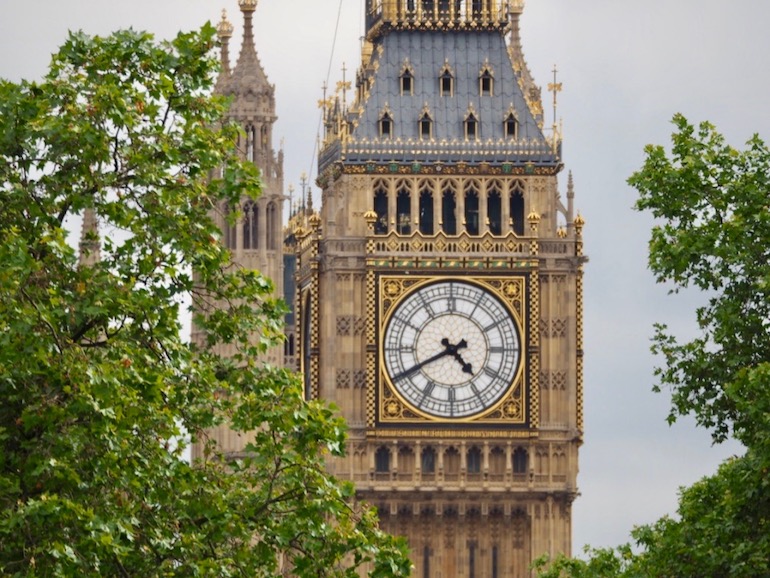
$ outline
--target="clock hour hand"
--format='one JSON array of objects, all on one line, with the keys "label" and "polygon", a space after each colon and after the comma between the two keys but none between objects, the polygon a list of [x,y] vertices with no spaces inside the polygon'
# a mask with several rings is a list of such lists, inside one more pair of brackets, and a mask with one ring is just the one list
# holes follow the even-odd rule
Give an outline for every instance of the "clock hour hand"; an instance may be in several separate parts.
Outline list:
[{"label": "clock hour hand", "polygon": [[[461,355],[458,350],[463,348],[467,348],[467,343],[465,339],[463,339],[455,346],[447,345],[448,348],[451,348],[451,355],[461,364],[463,373],[473,374],[472,364],[466,362]],[[442,341],[442,345],[445,341],[449,342],[446,339]]]}]

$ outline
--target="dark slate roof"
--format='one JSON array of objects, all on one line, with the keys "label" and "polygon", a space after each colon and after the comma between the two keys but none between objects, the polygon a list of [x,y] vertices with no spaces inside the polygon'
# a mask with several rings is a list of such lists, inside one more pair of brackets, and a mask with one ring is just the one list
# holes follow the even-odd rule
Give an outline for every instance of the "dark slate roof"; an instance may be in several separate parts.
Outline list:
[{"label": "dark slate roof", "polygon": [[[397,160],[405,160],[409,157],[425,162],[438,161],[530,162],[549,165],[558,164],[558,152],[552,150],[527,105],[515,72],[504,35],[499,31],[413,31],[394,30],[383,36],[375,49],[370,68],[374,82],[357,118],[353,119],[354,127],[344,155],[345,163]],[[433,121],[433,138],[431,144],[419,140],[418,121],[426,108]],[[479,88],[479,75],[486,65],[494,77],[493,96],[481,96]],[[446,63],[454,76],[452,96],[441,96],[439,77]],[[414,76],[413,95],[401,95],[401,75],[407,59]],[[478,121],[478,141],[466,142],[464,122],[470,109]],[[512,109],[518,121],[518,139],[505,139],[504,120]],[[387,108],[393,120],[392,138],[381,138],[379,120]]]}]

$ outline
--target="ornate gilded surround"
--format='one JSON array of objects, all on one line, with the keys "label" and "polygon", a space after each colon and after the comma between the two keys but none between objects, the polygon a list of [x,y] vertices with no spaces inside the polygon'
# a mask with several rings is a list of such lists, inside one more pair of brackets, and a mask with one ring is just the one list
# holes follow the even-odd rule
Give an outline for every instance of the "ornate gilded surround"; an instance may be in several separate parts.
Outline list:
[{"label": "ornate gilded surround", "polygon": [[[377,312],[370,326],[367,344],[369,375],[373,382],[369,388],[368,419],[370,428],[386,429],[392,434],[390,427],[405,426],[430,430],[446,429],[454,424],[462,425],[463,429],[482,435],[490,430],[504,430],[519,437],[532,427],[531,411],[538,406],[537,389],[530,387],[532,369],[539,366],[538,335],[529,319],[536,319],[537,300],[530,293],[536,271],[516,271],[505,275],[476,273],[472,275],[454,274],[427,274],[411,271],[370,272],[369,311]],[[519,360],[514,376],[504,393],[487,408],[471,416],[455,417],[430,415],[420,411],[403,398],[388,376],[383,357],[383,341],[387,322],[392,313],[407,298],[417,290],[447,281],[473,285],[488,293],[501,302],[510,313],[517,328],[519,339]],[[414,430],[415,435],[424,435],[424,431]]]}]

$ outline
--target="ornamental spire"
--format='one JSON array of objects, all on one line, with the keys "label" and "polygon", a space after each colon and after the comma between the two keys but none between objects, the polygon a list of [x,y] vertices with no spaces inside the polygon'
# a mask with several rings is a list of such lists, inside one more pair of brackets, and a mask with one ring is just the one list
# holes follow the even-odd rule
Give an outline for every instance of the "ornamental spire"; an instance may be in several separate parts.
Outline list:
[{"label": "ornamental spire", "polygon": [[232,71],[229,91],[237,94],[246,91],[250,91],[258,93],[263,91],[272,92],[266,75],[259,61],[256,50],[253,26],[253,18],[259,0],[239,0],[239,6],[244,18],[243,36],[240,53],[236,64]]},{"label": "ornamental spire", "polygon": [[253,16],[257,6],[257,0],[239,0],[239,5],[244,17],[244,30],[240,56],[238,64],[236,68],[240,65],[242,61],[252,60],[256,61],[256,51],[253,30]]},{"label": "ornamental spire", "polygon": [[229,41],[233,34],[234,28],[227,18],[227,13],[224,8],[222,11],[222,18],[217,27],[217,34],[222,46],[221,56],[222,66],[222,70],[224,71],[229,75],[230,71],[229,52]]},{"label": "ornamental spire", "polygon": [[217,79],[216,88],[219,93],[224,92],[225,86],[231,75],[229,48],[229,41],[233,34],[234,28],[232,24],[228,21],[226,10],[222,9],[222,20],[217,24],[217,33],[221,47],[221,70]]},{"label": "ornamental spire", "polygon": [[100,253],[100,241],[97,218],[93,208],[86,208],[84,212],[79,247],[79,262],[81,266],[92,266],[99,262],[101,258]]}]

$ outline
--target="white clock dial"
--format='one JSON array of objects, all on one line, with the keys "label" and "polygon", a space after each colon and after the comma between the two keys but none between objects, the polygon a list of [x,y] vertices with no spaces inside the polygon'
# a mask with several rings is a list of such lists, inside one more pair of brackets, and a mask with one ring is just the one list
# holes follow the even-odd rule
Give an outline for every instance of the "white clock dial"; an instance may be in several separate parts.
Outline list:
[{"label": "white clock dial", "polygon": [[387,321],[382,341],[383,362],[389,380],[400,396],[418,412],[439,418],[465,418],[485,411],[500,401],[513,382],[521,360],[519,331],[511,313],[501,301],[485,288],[469,282],[453,280],[435,282],[421,286],[407,295],[395,308]]}]

